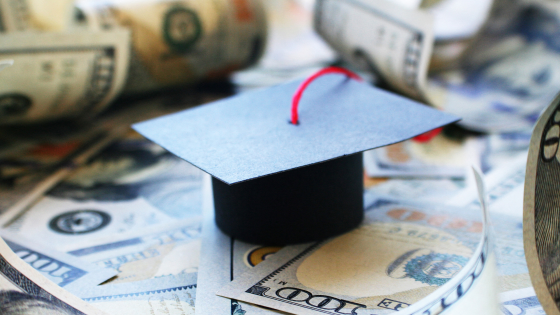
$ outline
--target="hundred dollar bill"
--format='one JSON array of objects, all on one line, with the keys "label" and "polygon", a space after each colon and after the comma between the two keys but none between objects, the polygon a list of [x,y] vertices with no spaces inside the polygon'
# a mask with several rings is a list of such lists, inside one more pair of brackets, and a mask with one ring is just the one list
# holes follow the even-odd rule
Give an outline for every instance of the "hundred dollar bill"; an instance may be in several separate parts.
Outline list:
[{"label": "hundred dollar bill", "polygon": [[158,146],[139,136],[117,142],[102,152],[89,163],[79,168],[69,177],[57,185],[28,210],[5,228],[12,232],[48,244],[60,251],[67,251],[84,247],[82,243],[128,232],[135,232],[150,226],[173,223],[178,219],[187,219],[201,214],[201,191],[202,172],[193,166],[173,156]]},{"label": "hundred dollar bill", "polygon": [[97,285],[115,276],[118,272],[114,269],[96,266],[62,252],[58,252],[50,249],[44,246],[39,246],[33,241],[2,231],[0,234],[6,243],[15,254],[44,276],[59,286],[72,293],[79,295],[80,290]]},{"label": "hundred dollar bill", "polygon": [[116,29],[111,31],[101,32],[24,33],[11,33],[0,36],[0,58],[14,59],[14,65],[4,70],[0,78],[0,123],[19,123],[73,116],[81,114],[92,115],[105,108],[120,91],[126,79],[129,54],[128,42],[130,34],[128,30]]},{"label": "hundred dollar bill", "polygon": [[99,204],[122,204],[135,201],[144,202],[158,209],[166,215],[174,218],[183,219],[200,215],[202,210],[202,171],[188,163],[174,156],[159,146],[133,132],[125,138],[114,143],[99,154],[89,163],[79,168],[70,176],[47,193],[47,197],[61,201],[86,202],[95,202]]},{"label": "hundred dollar bill", "polygon": [[43,197],[38,202],[12,223],[5,228],[16,235],[22,235],[34,240],[39,244],[45,245],[59,251],[66,251],[81,247],[81,242],[102,239],[108,236],[129,232],[160,224],[169,224],[173,222],[172,218],[151,205],[143,199],[121,202],[80,202],[69,200],[63,200],[50,197]]},{"label": "hundred dollar bill", "polygon": [[92,315],[99,315],[106,314],[71,294],[49,280],[18,257],[1,238],[0,240],[0,313],[4,315],[37,314]]},{"label": "hundred dollar bill", "polygon": [[[521,212],[517,215],[510,214],[508,210],[495,207],[502,204],[520,207],[520,205],[498,198],[518,200],[519,191],[509,193],[508,187],[512,184],[511,180],[504,180],[500,187],[489,185],[489,195],[491,200],[488,204],[490,209],[489,214],[493,223],[495,251],[497,257],[498,277],[500,289],[508,291],[527,287],[531,285],[523,248],[523,232],[521,216]],[[392,198],[409,199],[419,201],[426,201],[442,203],[450,194],[458,192],[449,189],[449,186],[455,185],[453,181],[419,180],[413,181],[409,180],[403,181],[392,180],[386,183],[390,189],[379,189],[375,186],[367,190],[364,196],[365,202],[369,204],[379,198],[386,199]],[[466,189],[458,193],[461,199],[451,198],[458,201],[450,205],[457,207],[463,207],[467,206],[480,209],[480,202],[471,200],[473,191]],[[491,173],[486,182],[495,184],[494,178]],[[436,190],[441,190],[441,193],[430,192],[429,187]],[[395,197],[398,193],[401,197]],[[521,187],[523,182],[521,179]]]},{"label": "hundred dollar bill", "polygon": [[126,27],[132,31],[132,52],[129,73],[124,93],[144,92],[150,90],[207,79],[223,77],[234,71],[254,64],[263,53],[267,34],[265,14],[261,2],[256,0],[244,0],[234,1],[220,0],[208,1],[174,0],[170,1],[156,0],[137,2],[125,0],[101,1],[83,0],[76,3],[89,30],[106,30],[118,27]]},{"label": "hundred dollar bill", "polygon": [[119,272],[118,276],[110,281],[111,284],[133,282],[165,276],[193,273],[197,272],[199,264],[201,219],[195,219],[135,232],[134,235],[127,235],[123,237],[110,236],[103,242],[96,240],[95,244],[82,244],[84,247],[70,251],[68,254],[96,265],[100,268],[110,268],[115,269]]},{"label": "hundred dollar bill", "polygon": [[415,10],[405,9],[396,4],[383,0],[317,0],[315,8],[315,29],[336,51],[340,53],[343,59],[361,69],[374,73],[398,91],[416,99],[424,99],[427,71],[433,43],[433,22],[429,13]]},{"label": "hundred dollar bill", "polygon": [[537,295],[546,313],[551,315],[560,314],[560,252],[559,248],[560,236],[558,223],[560,216],[558,211],[560,204],[558,185],[558,176],[560,176],[560,155],[559,151],[560,127],[560,96],[557,96],[540,117],[534,129],[530,145],[525,180],[523,215],[524,246],[531,279]]},{"label": "hundred dollar bill", "polygon": [[87,294],[82,296],[83,300],[104,311],[109,314],[120,315],[152,315],[156,314],[177,315],[194,315],[194,304],[196,296],[196,274],[180,274],[173,276],[165,276],[154,279],[127,283],[103,285],[93,288]]},{"label": "hundred dollar bill", "polygon": [[[219,295],[260,305],[295,314],[385,314],[401,310],[406,314],[437,314],[448,308],[463,308],[452,306],[468,296],[470,300],[479,299],[478,309],[482,304],[486,314],[497,314],[497,300],[492,299],[497,293],[494,282],[495,258],[491,248],[485,210],[482,222],[472,211],[437,207],[413,205],[401,202],[389,202],[380,200],[366,209],[366,218],[362,226],[351,232],[330,240],[318,243],[288,246],[218,291]],[[470,289],[480,290],[474,293]],[[470,310],[478,306],[471,305]]]}]

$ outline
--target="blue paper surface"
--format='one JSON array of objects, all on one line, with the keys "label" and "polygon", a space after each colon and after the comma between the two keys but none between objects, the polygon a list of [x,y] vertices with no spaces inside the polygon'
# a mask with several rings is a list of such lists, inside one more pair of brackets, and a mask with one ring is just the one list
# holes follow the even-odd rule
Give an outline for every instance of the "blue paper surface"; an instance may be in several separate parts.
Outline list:
[{"label": "blue paper surface", "polygon": [[239,95],[170,115],[135,124],[134,129],[171,152],[226,183],[232,184],[329,160],[402,141],[441,126],[457,121],[459,118],[357,81],[338,75],[328,75],[316,79],[305,91],[299,105],[299,125],[290,124],[291,99],[302,80],[296,81],[266,89]]}]

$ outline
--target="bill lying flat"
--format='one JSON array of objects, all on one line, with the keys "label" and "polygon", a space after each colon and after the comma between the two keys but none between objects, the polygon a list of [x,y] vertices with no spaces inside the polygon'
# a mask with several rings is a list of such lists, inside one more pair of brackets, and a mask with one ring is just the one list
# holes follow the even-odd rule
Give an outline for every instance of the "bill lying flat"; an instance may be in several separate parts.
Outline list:
[{"label": "bill lying flat", "polygon": [[454,278],[429,296],[425,298],[420,302],[413,305],[403,313],[403,315],[438,314],[442,313],[455,315],[478,314],[499,314],[497,299],[497,287],[495,269],[496,258],[493,251],[493,236],[490,229],[490,225],[485,193],[484,183],[481,175],[478,171],[474,170],[474,175],[477,187],[479,199],[481,205],[483,220],[483,230],[481,239],[475,252],[469,261]]},{"label": "bill lying flat", "polygon": [[194,219],[187,222],[183,221],[175,224],[169,224],[150,229],[143,229],[125,237],[110,236],[103,242],[70,251],[69,254],[85,261],[91,262],[99,267],[115,268],[120,274],[109,283],[113,284],[127,282],[133,282],[165,276],[192,273],[197,273],[199,263],[200,239],[200,219]]},{"label": "bill lying flat", "polygon": [[560,201],[559,195],[560,157],[559,149],[560,129],[560,96],[557,96],[542,115],[534,129],[529,151],[525,181],[523,219],[525,253],[532,282],[539,300],[548,315],[560,314],[560,251],[558,245],[560,241],[559,217]]},{"label": "bill lying flat", "polygon": [[492,300],[492,293],[495,288],[495,259],[491,247],[485,211],[483,222],[470,211],[460,213],[457,209],[427,209],[420,206],[379,200],[367,210],[364,224],[354,231],[328,241],[286,247],[271,257],[218,291],[220,295],[296,314],[385,314],[404,309],[407,314],[419,314],[427,310],[435,315],[448,308],[463,309],[465,305],[456,308],[451,305],[466,298],[479,299],[478,306],[468,306],[467,311],[483,305],[487,314],[497,314],[497,300]]},{"label": "bill lying flat", "polygon": [[97,245],[107,237],[125,233],[134,233],[149,226],[174,223],[176,219],[184,219],[201,215],[201,190],[202,172],[191,165],[166,152],[160,147],[138,136],[118,141],[99,154],[89,163],[77,169],[70,176],[50,190],[42,198],[20,217],[6,228],[12,232],[44,243],[64,252],[85,247],[84,242],[93,242]]},{"label": "bill lying flat", "polygon": [[76,315],[102,315],[107,313],[102,312],[64,290],[46,278],[14,254],[4,241],[0,238],[0,313],[8,315],[31,314],[53,314]]},{"label": "bill lying flat", "polygon": [[66,251],[83,247],[82,243],[130,232],[159,224],[172,223],[172,218],[166,215],[142,199],[125,202],[81,202],[44,197],[34,206],[7,228],[12,233],[22,235],[60,251]]}]

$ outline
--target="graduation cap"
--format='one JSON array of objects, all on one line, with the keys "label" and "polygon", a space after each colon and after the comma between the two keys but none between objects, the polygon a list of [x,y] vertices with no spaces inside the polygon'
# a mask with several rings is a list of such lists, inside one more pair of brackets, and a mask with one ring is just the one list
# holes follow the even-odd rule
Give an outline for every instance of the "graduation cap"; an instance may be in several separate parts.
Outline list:
[{"label": "graduation cap", "polygon": [[[216,223],[221,230],[232,237],[248,242],[279,245],[319,240],[349,231],[359,225],[363,218],[363,173],[361,152],[402,141],[458,120],[456,117],[341,75],[321,75],[332,72],[339,72],[355,77],[345,69],[331,67],[323,70],[306,80],[300,80],[253,92],[249,92],[166,116],[135,124],[134,129],[171,152],[211,175],[213,188]],[[293,101],[291,119],[289,106]]]}]

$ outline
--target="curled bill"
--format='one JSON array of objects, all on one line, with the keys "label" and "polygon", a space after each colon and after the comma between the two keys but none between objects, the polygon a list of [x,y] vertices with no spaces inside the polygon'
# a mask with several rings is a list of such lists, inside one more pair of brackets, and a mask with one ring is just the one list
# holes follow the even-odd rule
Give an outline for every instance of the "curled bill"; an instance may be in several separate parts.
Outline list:
[{"label": "curled bill", "polygon": [[559,150],[560,128],[560,95],[558,95],[540,117],[534,129],[530,145],[525,178],[523,218],[523,229],[525,253],[531,280],[538,298],[545,312],[550,315],[560,314],[560,224],[560,199],[558,179],[560,175],[560,154]]},{"label": "curled bill", "polygon": [[45,314],[82,315],[102,315],[107,313],[98,310],[60,287],[46,278],[18,257],[1,238],[0,240],[0,314]]},{"label": "curled bill", "polygon": [[496,272],[496,257],[492,250],[493,242],[489,225],[489,217],[482,175],[477,171],[473,169],[478,191],[478,195],[482,210],[483,218],[483,231],[480,242],[475,252],[469,261],[455,277],[437,290],[419,302],[406,309],[401,313],[404,315],[414,315],[427,314],[434,315],[443,313],[456,315],[463,314],[499,314],[497,295]]},{"label": "curled bill", "polygon": [[[388,1],[358,0],[317,0],[315,7],[315,29],[335,50],[339,52],[344,60],[362,69],[379,76],[381,80],[386,82],[399,91],[411,97],[418,99],[423,99],[427,73],[434,38],[432,26],[433,22],[429,13],[420,11],[408,10]],[[366,28],[369,32],[361,32]]]},{"label": "curled bill", "polygon": [[[367,210],[364,224],[356,230],[324,242],[287,246],[219,290],[218,295],[294,314],[371,315],[389,314],[399,310],[401,314],[499,314],[497,292],[495,255],[492,249],[494,242],[490,233],[486,203],[481,200],[483,216],[482,221],[474,221],[476,214],[466,211],[458,216],[456,209],[432,207],[425,212],[421,206],[380,200]],[[483,191],[481,175],[475,173],[480,197]]]}]

